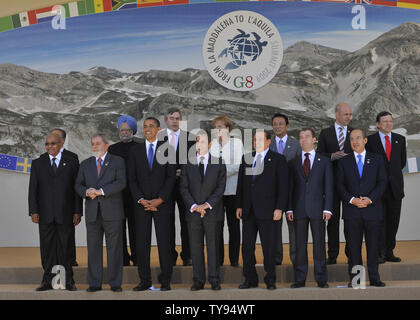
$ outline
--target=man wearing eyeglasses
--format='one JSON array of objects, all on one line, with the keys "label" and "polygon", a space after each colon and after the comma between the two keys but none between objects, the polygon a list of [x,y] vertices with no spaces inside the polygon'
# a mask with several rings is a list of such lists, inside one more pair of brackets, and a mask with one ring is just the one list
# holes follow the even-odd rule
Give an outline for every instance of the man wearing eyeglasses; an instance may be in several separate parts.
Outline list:
[{"label": "man wearing eyeglasses", "polygon": [[60,137],[55,134],[49,134],[46,139],[45,146],[46,152],[32,162],[29,186],[29,213],[33,222],[39,225],[41,259],[44,273],[41,285],[35,290],[40,291],[53,290],[52,283],[54,275],[51,271],[55,265],[64,266],[66,279],[65,288],[70,291],[77,290],[74,282],[70,256],[70,244],[73,227],[80,223],[82,212],[82,202],[74,190],[74,186],[79,166],[78,162],[74,158],[60,152]]}]

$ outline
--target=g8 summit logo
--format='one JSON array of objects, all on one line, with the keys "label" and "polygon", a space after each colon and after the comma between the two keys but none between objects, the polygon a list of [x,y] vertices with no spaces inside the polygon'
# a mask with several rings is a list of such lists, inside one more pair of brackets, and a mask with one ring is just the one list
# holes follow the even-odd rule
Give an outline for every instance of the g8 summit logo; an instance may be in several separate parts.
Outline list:
[{"label": "g8 summit logo", "polygon": [[215,21],[209,29],[204,40],[203,47],[203,56],[205,65],[211,76],[220,84],[229,89],[240,91],[247,91],[256,89],[261,87],[268,83],[275,75],[279,69],[283,58],[283,48],[281,36],[275,26],[265,17],[257,13],[249,11],[236,11],[226,14]]}]

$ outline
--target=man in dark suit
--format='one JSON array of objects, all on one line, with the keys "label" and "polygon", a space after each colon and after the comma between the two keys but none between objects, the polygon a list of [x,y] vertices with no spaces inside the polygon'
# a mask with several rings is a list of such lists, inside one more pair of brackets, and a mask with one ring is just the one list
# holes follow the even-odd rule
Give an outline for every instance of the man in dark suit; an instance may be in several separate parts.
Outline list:
[{"label": "man in dark suit", "polygon": [[406,164],[407,159],[406,146],[406,140],[404,136],[391,132],[393,128],[393,119],[391,113],[385,111],[379,113],[376,118],[376,123],[378,128],[378,132],[368,137],[368,141],[366,147],[367,151],[381,155],[384,159],[388,180],[387,187],[382,198],[383,206],[383,219],[379,242],[379,263],[384,263],[385,261],[400,262],[401,258],[395,256],[393,252],[396,245],[396,236],[399,224],[401,212],[402,200],[404,197],[404,181],[402,171]]},{"label": "man in dark suit", "polygon": [[[60,136],[60,152],[65,155],[72,158],[79,163],[79,159],[76,153],[74,153],[64,148],[64,146],[66,139],[66,135],[67,137],[66,131],[60,128],[55,128],[50,132],[59,136]],[[69,253],[70,251],[71,262],[72,266],[78,266],[78,264],[76,258],[76,253],[75,234],[75,230],[74,225],[73,225],[69,243],[70,245]]]},{"label": "man in dark suit", "polygon": [[363,236],[365,237],[367,256],[367,264],[370,283],[373,286],[382,287],[386,285],[380,279],[378,268],[378,241],[382,217],[382,202],[381,198],[386,186],[386,174],[384,162],[382,157],[374,153],[366,152],[365,146],[367,142],[364,132],[360,129],[354,129],[350,134],[351,145],[353,153],[339,160],[336,178],[337,189],[343,202],[343,217],[345,225],[346,238],[349,246],[349,259],[348,270],[351,280],[349,287],[354,285],[352,280],[355,275],[352,271],[354,266],[363,266],[362,255],[362,248]]},{"label": "man in dark suit", "polygon": [[296,260],[294,264],[295,282],[291,287],[296,288],[304,287],[306,280],[308,269],[307,242],[308,242],[308,228],[310,223],[313,241],[314,271],[315,278],[320,288],[328,288],[327,279],[327,271],[325,241],[325,222],[331,218],[332,214],[332,209],[334,186],[333,173],[331,160],[315,152],[314,147],[316,140],[313,130],[309,128],[301,129],[299,136],[302,151],[300,155],[293,160],[289,162],[289,199],[288,203],[287,220],[295,222],[297,247],[296,254]]},{"label": "man in dark suit", "polygon": [[239,286],[240,289],[246,289],[258,286],[258,278],[255,266],[255,245],[258,232],[260,236],[264,258],[264,267],[266,274],[264,280],[269,290],[275,289],[276,271],[275,255],[276,255],[278,223],[287,207],[288,191],[288,170],[286,160],[284,156],[274,152],[269,149],[271,138],[267,132],[258,130],[254,135],[253,142],[256,151],[243,157],[239,172],[236,196],[237,218],[242,220],[242,228],[243,242],[242,247],[244,283]]},{"label": "man in dark suit", "polygon": [[[352,129],[348,126],[352,117],[352,109],[347,103],[341,102],[336,105],[335,110],[335,114],[336,120],[334,125],[321,131],[318,142],[317,152],[331,159],[335,176],[337,171],[337,164],[338,160],[352,152],[350,142],[349,135]],[[339,230],[341,203],[339,195],[335,189],[333,203],[333,215],[327,224],[328,244],[328,257],[327,264],[336,264],[339,253],[339,247],[340,243]],[[345,251],[347,257],[349,257],[347,243]]]},{"label": "man in dark suit", "polygon": [[171,219],[171,243],[173,254],[173,263],[175,266],[178,255],[176,248],[176,244],[175,240],[176,236],[175,223],[175,203],[178,206],[181,241],[181,249],[180,256],[183,262],[183,266],[190,266],[191,264],[190,244],[186,218],[188,212],[180,192],[180,188],[181,164],[187,164],[188,151],[195,143],[194,137],[187,131],[180,129],[180,123],[182,120],[182,116],[181,111],[177,108],[169,108],[166,112],[164,119],[167,128],[159,132],[158,137],[160,141],[168,141],[169,143],[175,151],[176,161],[176,180],[172,196],[173,200],[172,205],[172,210],[170,215]]},{"label": "man in dark suit", "polygon": [[[298,141],[294,138],[288,135],[287,132],[290,127],[288,118],[286,115],[278,113],[272,117],[272,125],[275,136],[275,139],[272,139],[270,146],[270,150],[277,152],[285,157],[288,162],[301,155],[301,148]],[[295,229],[293,221],[287,220],[287,224],[289,233],[289,256],[293,264],[295,261],[296,250]],[[281,265],[283,260],[282,226],[283,222],[282,218],[278,224],[279,228],[278,233],[277,247],[276,262],[277,265]]]},{"label": "man in dark suit", "polygon": [[181,177],[180,192],[189,211],[186,216],[190,240],[193,271],[193,284],[190,290],[195,291],[203,289],[206,279],[204,257],[204,236],[206,240],[208,272],[208,279],[211,284],[212,290],[220,290],[220,262],[219,243],[220,231],[224,215],[222,199],[226,184],[226,166],[222,163],[221,159],[213,157],[209,155],[209,149],[211,145],[210,135],[206,131],[202,130],[196,134],[196,156],[192,157],[188,164],[182,166]]},{"label": "man in dark suit", "polygon": [[72,291],[76,290],[73,278],[73,273],[71,264],[70,243],[73,227],[80,223],[82,212],[82,203],[80,197],[78,197],[74,189],[74,185],[77,174],[79,163],[72,158],[65,154],[60,153],[60,136],[53,134],[49,134],[46,139],[45,146],[46,152],[37,159],[32,162],[29,186],[29,214],[32,218],[33,222],[39,224],[41,259],[44,272],[41,286],[36,289],[38,291],[43,291],[52,289],[52,280],[54,276],[51,269],[56,265],[64,266],[66,273],[66,289]]},{"label": "man in dark suit", "polygon": [[[123,192],[124,214],[125,218],[122,225],[123,231],[123,266],[129,266],[131,260],[135,266],[137,263],[135,245],[135,232],[134,209],[134,203],[131,194],[128,183]],[[128,115],[121,115],[118,120],[118,126],[120,139],[121,141],[109,146],[109,152],[124,159],[126,167],[128,169],[128,158],[129,150],[134,146],[138,144],[133,138],[137,131],[137,122],[135,118]],[[127,247],[127,223],[128,225],[128,231],[131,256],[128,252]],[[128,180],[128,170],[126,170],[127,176],[127,182]]]},{"label": "man in dark suit", "polygon": [[136,245],[140,283],[132,290],[137,291],[148,290],[152,284],[150,264],[151,236],[153,219],[156,234],[161,272],[158,278],[161,285],[160,291],[171,290],[170,285],[173,263],[173,255],[170,237],[171,233],[170,225],[171,221],[172,195],[175,179],[175,166],[168,162],[169,153],[174,152],[168,144],[158,140],[157,135],[160,130],[160,122],[154,117],[145,118],[143,131],[146,141],[130,149],[129,156],[129,184],[132,196],[135,202]]},{"label": "man in dark suit", "polygon": [[94,156],[87,159],[81,163],[75,186],[76,190],[81,197],[85,198],[85,209],[87,236],[88,258],[88,281],[89,285],[88,292],[94,292],[102,290],[103,268],[103,237],[105,232],[106,247],[107,249],[107,268],[109,284],[113,292],[122,292],[121,288],[123,269],[122,236],[122,222],[124,218],[122,192],[126,185],[126,176],[124,160],[117,156],[113,155],[108,152],[109,144],[105,135],[101,133],[93,135],[91,141],[91,145]]}]

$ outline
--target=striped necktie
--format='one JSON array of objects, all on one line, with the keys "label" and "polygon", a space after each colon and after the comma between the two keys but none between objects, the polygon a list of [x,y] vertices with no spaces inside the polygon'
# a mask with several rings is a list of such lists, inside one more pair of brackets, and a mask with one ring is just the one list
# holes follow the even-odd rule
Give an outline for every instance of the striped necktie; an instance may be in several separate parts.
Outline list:
[{"label": "striped necktie", "polygon": [[341,152],[344,148],[344,140],[343,127],[340,126],[339,129],[339,135],[338,139],[339,149]]}]

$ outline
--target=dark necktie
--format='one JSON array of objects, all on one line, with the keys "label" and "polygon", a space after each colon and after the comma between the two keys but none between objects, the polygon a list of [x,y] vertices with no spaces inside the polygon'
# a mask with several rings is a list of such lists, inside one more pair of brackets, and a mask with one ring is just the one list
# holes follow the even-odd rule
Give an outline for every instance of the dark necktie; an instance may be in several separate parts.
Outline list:
[{"label": "dark necktie", "polygon": [[388,135],[385,136],[386,144],[386,154],[388,161],[389,162],[390,162],[391,154],[391,143]]},{"label": "dark necktie", "polygon": [[153,144],[151,144],[149,145],[148,160],[150,170],[152,170],[153,164],[154,155],[154,151]]},{"label": "dark necktie", "polygon": [[204,157],[200,157],[199,170],[201,178],[201,181],[203,181],[204,177]]},{"label": "dark necktie", "polygon": [[310,153],[305,153],[305,159],[303,165],[304,172],[307,179],[309,178],[310,170],[310,161],[309,157]]},{"label": "dark necktie", "polygon": [[256,176],[257,175],[261,173],[261,163],[262,155],[260,154],[258,154],[255,162],[253,166],[253,175],[252,179],[255,180]]},{"label": "dark necktie", "polygon": [[55,161],[56,159],[57,158],[52,158],[52,169],[54,174],[56,174],[57,170],[57,166]]}]

